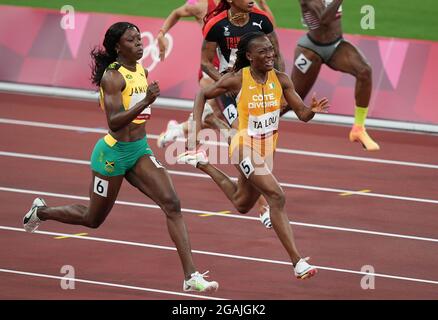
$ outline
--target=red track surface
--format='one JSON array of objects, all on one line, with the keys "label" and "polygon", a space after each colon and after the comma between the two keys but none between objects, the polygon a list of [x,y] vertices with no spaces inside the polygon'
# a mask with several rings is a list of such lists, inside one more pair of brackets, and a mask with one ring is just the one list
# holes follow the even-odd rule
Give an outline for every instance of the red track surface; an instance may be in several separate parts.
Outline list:
[{"label": "red track surface", "polygon": [[[220,282],[219,292],[208,296],[236,299],[438,299],[438,183],[438,169],[279,153],[275,162],[275,174],[280,182],[285,183],[355,191],[370,189],[370,193],[436,200],[432,203],[356,195],[341,196],[336,192],[285,187],[288,214],[291,221],[316,225],[356,229],[432,239],[408,239],[397,236],[379,235],[309,226],[293,225],[297,245],[303,255],[312,257],[311,263],[322,267],[316,277],[308,281],[295,280],[291,266],[267,261],[249,261],[238,257],[249,257],[288,262],[286,254],[274,232],[266,229],[256,220],[217,216],[202,217],[193,213],[185,213],[193,250],[240,256],[235,257],[215,256],[203,253],[193,253],[199,270],[210,270],[210,278]],[[0,232],[0,268],[61,277],[60,269],[64,265],[74,265],[76,278],[108,283],[178,292],[182,291],[182,272],[176,252],[162,249],[81,239],[54,240],[54,235],[24,233],[14,228],[22,228],[22,218],[37,194],[0,189]],[[347,139],[349,128],[341,126],[297,123],[284,121],[281,128],[279,147],[284,148],[372,158],[431,164],[438,164],[438,136],[378,130],[369,130],[383,149],[377,153],[365,153],[358,144],[351,144]],[[87,197],[91,171],[87,165],[31,159],[0,154],[0,187]],[[41,224],[40,231],[74,234],[87,232],[89,237],[173,247],[166,228],[164,214],[157,209],[117,204],[103,225],[95,230],[52,222]],[[89,161],[92,147],[102,134],[0,123],[0,151]],[[159,293],[76,282],[76,290],[61,290],[60,280],[0,271],[0,299],[188,299],[169,293]],[[106,128],[105,117],[95,103],[26,96],[0,94],[0,118],[98,128]],[[217,212],[227,210],[238,215],[211,179],[171,175],[184,208]],[[148,130],[148,134],[159,134],[170,118],[184,120],[188,113],[174,110],[155,109]],[[373,266],[377,274],[414,278],[410,280],[376,276],[374,290],[362,290],[360,283],[363,275],[347,272],[360,270],[365,265]],[[146,204],[154,203],[125,182],[117,200]],[[48,205],[59,205],[86,201],[45,195]],[[202,173],[186,166],[167,164],[167,169],[183,172]],[[156,147],[156,139],[150,139],[150,143],[158,158],[164,162],[164,152]],[[235,168],[224,166],[227,172],[236,176]],[[424,283],[419,280],[431,280],[435,283]],[[247,216],[256,217],[254,210]]]}]

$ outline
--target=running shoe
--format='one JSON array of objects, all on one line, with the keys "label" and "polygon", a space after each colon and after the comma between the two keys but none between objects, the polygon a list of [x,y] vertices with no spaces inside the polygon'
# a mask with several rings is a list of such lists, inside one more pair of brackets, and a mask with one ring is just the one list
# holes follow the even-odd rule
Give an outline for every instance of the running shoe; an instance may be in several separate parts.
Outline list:
[{"label": "running shoe", "polygon": [[177,163],[182,164],[188,164],[193,166],[196,168],[200,164],[207,164],[209,163],[207,155],[205,151],[201,150],[197,151],[188,151],[183,153],[179,155],[177,159]]},{"label": "running shoe", "polygon": [[349,137],[350,141],[353,142],[357,141],[361,143],[364,149],[368,151],[376,151],[380,150],[380,148],[378,144],[370,137],[366,131],[365,127],[361,126],[354,125],[350,132]]},{"label": "running shoe", "polygon": [[317,271],[316,267],[312,266],[306,262],[309,260],[309,257],[305,258],[303,258],[298,261],[294,268],[294,273],[297,279],[301,279],[301,280],[309,278],[313,276],[317,273]]},{"label": "running shoe", "polygon": [[269,206],[264,206],[264,208],[265,210],[263,214],[260,214],[260,220],[264,226],[268,229],[271,229],[272,227],[272,225],[270,217],[270,210]]},{"label": "running shoe", "polygon": [[24,217],[23,220],[23,224],[25,231],[31,233],[35,231],[39,226],[42,222],[38,217],[37,214],[37,210],[42,207],[46,207],[47,206],[45,202],[42,198],[36,198],[33,202],[31,209],[28,212]]},{"label": "running shoe", "polygon": [[177,121],[175,120],[170,120],[167,125],[166,130],[160,134],[158,139],[157,140],[157,146],[160,148],[164,148],[174,141],[178,138],[178,131],[174,128],[179,125]]},{"label": "running shoe", "polygon": [[203,278],[209,277],[205,275],[210,271],[206,271],[206,272],[202,274],[196,271],[195,273],[191,274],[191,278],[188,280],[184,280],[183,287],[183,291],[187,292],[189,291],[206,292],[213,291],[217,291],[217,290],[219,286],[218,282],[214,281],[207,281]]}]

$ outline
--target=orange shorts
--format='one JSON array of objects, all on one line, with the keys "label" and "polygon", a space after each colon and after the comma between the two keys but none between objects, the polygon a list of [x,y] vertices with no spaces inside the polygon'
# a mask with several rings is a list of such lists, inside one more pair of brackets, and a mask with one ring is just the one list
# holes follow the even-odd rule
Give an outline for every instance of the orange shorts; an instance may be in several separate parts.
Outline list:
[{"label": "orange shorts", "polygon": [[246,146],[263,158],[265,158],[274,154],[276,148],[278,137],[278,131],[268,136],[262,137],[252,137],[247,134],[247,130],[241,130],[233,136],[229,148],[229,155],[231,159],[233,155],[237,148],[241,148],[242,146]]}]

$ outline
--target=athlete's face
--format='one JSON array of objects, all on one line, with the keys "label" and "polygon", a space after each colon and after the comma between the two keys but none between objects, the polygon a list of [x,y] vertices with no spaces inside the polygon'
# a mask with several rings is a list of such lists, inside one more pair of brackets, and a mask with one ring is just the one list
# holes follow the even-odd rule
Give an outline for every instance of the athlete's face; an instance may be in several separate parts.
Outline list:
[{"label": "athlete's face", "polygon": [[273,45],[267,37],[260,37],[255,39],[250,43],[247,54],[247,57],[250,62],[252,67],[258,70],[262,71],[267,72],[273,69],[274,67],[275,53]]},{"label": "athlete's face", "polygon": [[143,54],[143,46],[140,33],[134,28],[128,28],[124,33],[120,39],[115,49],[118,50],[118,55],[123,57],[129,60],[135,61],[141,59]]},{"label": "athlete's face", "polygon": [[228,1],[233,8],[237,11],[246,13],[251,12],[255,4],[253,0],[228,0]]}]

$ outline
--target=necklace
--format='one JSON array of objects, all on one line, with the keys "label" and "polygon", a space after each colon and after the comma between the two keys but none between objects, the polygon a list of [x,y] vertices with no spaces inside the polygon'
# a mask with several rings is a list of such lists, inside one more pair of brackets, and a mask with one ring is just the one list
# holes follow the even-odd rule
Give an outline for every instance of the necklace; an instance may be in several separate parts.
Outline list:
[{"label": "necklace", "polygon": [[241,26],[245,25],[249,20],[249,15],[250,14],[246,13],[239,12],[233,15],[231,11],[231,9],[229,9],[228,12],[228,14],[230,22],[236,25]]}]

